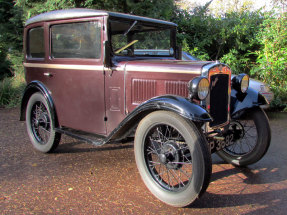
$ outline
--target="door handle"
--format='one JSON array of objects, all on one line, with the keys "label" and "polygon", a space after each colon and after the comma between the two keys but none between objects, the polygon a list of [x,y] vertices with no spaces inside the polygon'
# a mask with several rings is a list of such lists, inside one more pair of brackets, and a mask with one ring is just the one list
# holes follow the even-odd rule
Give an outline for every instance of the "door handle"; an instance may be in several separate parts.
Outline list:
[{"label": "door handle", "polygon": [[44,76],[50,77],[54,76],[50,73],[44,73]]}]

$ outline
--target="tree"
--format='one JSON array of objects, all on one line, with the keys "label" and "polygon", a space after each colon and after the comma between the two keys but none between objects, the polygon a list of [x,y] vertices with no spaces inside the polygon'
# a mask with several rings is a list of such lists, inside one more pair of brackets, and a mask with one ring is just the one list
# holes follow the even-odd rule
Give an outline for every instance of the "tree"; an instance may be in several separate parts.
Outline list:
[{"label": "tree", "polygon": [[7,58],[7,54],[13,52],[18,52],[22,50],[22,33],[23,29],[22,22],[22,10],[18,7],[14,7],[14,3],[13,0],[0,0],[0,69],[1,73],[0,74],[0,78],[10,73],[10,63]]},{"label": "tree", "polygon": [[240,13],[248,11],[252,11],[254,9],[253,6],[255,2],[255,0],[214,0],[212,4],[210,5],[210,9],[211,13],[218,17],[224,16],[227,13]]},{"label": "tree", "polygon": [[263,19],[258,11],[252,12],[248,11],[244,12],[232,12],[226,13],[220,17],[215,17],[210,13],[209,8],[212,3],[212,0],[205,5],[196,7],[189,11],[185,10],[178,10],[176,18],[174,21],[178,24],[178,41],[183,44],[183,49],[202,59],[209,60],[221,60],[229,64],[235,72],[244,72],[248,73],[252,65],[256,60],[256,56],[250,53],[259,48],[258,41],[254,40],[256,34]]},{"label": "tree", "polygon": [[205,5],[196,7],[190,10],[176,9],[176,15],[172,21],[178,24],[178,43],[183,45],[183,50],[189,52],[194,55],[202,59],[211,59],[214,54],[215,46],[214,48],[215,42],[215,34],[217,34],[217,27],[216,19],[209,14],[208,15],[209,10],[208,7],[212,0]]},{"label": "tree", "polygon": [[257,55],[253,52],[259,49],[260,45],[259,41],[255,39],[258,32],[259,32],[261,23],[263,22],[262,14],[258,11],[253,12],[248,11],[239,13],[235,12],[227,13],[224,18],[222,22],[222,26],[220,32],[220,38],[222,38],[222,42],[218,44],[219,49],[218,56],[221,61],[229,65],[235,74],[244,72],[245,73],[250,74],[250,71],[256,62]]},{"label": "tree", "polygon": [[102,10],[114,11],[133,14],[151,17],[153,18],[168,19],[172,16],[175,7],[174,0],[108,0],[110,1],[102,0],[49,0],[45,1],[41,0],[17,0],[17,5],[22,7],[25,12],[25,19],[31,18],[31,17],[44,12],[55,10],[71,8],[90,8]]}]

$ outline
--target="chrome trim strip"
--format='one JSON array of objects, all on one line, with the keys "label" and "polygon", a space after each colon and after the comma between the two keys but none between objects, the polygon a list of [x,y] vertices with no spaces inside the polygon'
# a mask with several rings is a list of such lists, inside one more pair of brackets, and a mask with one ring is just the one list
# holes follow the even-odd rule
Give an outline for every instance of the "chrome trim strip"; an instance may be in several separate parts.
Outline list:
[{"label": "chrome trim strip", "polygon": [[196,71],[191,71],[190,68],[185,69],[175,68],[158,67],[152,67],[132,66],[128,66],[127,71],[132,72],[143,72],[160,73],[177,73],[192,74],[196,74],[200,75],[201,73],[201,71],[200,70]]},{"label": "chrome trim strip", "polygon": [[63,64],[49,64],[31,63],[23,63],[24,67],[37,68],[57,69],[65,69],[82,70],[88,70],[103,71],[104,67],[102,64],[102,66],[94,65],[81,65]]},{"label": "chrome trim strip", "polygon": [[[102,71],[104,70],[104,66],[92,65],[83,65],[63,64],[51,64],[33,63],[23,63],[24,67],[37,68],[57,69],[65,69],[84,70],[89,70]],[[139,67],[133,66],[131,67],[125,68],[126,71],[141,72],[161,73],[174,73],[193,74],[199,74],[202,72],[198,71],[191,71],[188,69],[184,70],[168,68],[161,67],[163,68],[145,67]],[[113,71],[123,70],[123,68],[112,68]]]}]

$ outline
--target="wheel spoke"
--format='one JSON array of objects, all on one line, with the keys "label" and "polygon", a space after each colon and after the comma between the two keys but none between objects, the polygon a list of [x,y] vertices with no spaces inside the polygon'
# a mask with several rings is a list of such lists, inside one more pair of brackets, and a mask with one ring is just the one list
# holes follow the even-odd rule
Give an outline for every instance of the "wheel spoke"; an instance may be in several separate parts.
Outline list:
[{"label": "wheel spoke", "polygon": [[147,150],[148,152],[148,154],[157,154],[158,155],[157,151],[154,149],[153,149],[149,146]]},{"label": "wheel spoke", "polygon": [[[173,173],[174,173],[178,181],[180,182],[178,184],[180,186],[181,183],[183,186],[185,186],[183,182],[181,179],[175,171],[174,169],[171,169],[171,171],[170,171],[173,176]],[[172,173],[172,172],[174,172]]]},{"label": "wheel spoke", "polygon": [[[185,154],[183,155],[186,160],[187,160],[189,164],[192,164],[192,161],[187,158]],[[187,163],[186,162],[186,164],[187,164]]]},{"label": "wheel spoke", "polygon": [[154,152],[158,155],[157,148],[155,145],[154,141],[151,141],[152,144],[154,148]]},{"label": "wheel spoke", "polygon": [[171,182],[169,174],[167,172],[168,182],[168,186],[171,188],[173,188],[173,186]]},{"label": "wheel spoke", "polygon": [[165,142],[164,137],[163,133],[162,135],[161,127],[159,127],[158,129],[157,127],[158,137],[161,142]]},{"label": "wheel spoke", "polygon": [[[158,176],[162,176],[166,173],[168,172],[168,168],[167,170],[160,171],[163,167],[162,166],[160,163],[159,169],[159,173],[156,175]],[[162,179],[163,178],[159,177],[158,178],[162,180]]]},{"label": "wheel spoke", "polygon": [[151,165],[157,165],[162,164],[160,162],[150,161],[148,162],[153,164]]},{"label": "wheel spoke", "polygon": [[171,164],[179,164],[186,165],[184,164],[188,165],[192,165],[192,163],[180,162],[168,162]]},{"label": "wheel spoke", "polygon": [[50,134],[50,131],[41,126],[38,127],[41,129],[41,130]]},{"label": "wheel spoke", "polygon": [[191,175],[189,176],[187,172],[186,173],[183,169],[179,169],[180,172],[184,174],[188,179],[189,177],[190,179]]}]

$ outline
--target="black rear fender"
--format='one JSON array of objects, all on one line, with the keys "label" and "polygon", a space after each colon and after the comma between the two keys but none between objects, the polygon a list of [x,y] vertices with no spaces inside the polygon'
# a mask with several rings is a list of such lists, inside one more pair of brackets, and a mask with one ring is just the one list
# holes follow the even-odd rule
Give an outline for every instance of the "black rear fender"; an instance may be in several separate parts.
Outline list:
[{"label": "black rear fender", "polygon": [[251,109],[258,108],[262,105],[264,105],[269,104],[265,97],[262,95],[257,91],[249,87],[246,93],[242,93],[232,89],[231,94],[231,113],[231,118],[238,118],[247,111]]},{"label": "black rear fender", "polygon": [[25,121],[26,116],[25,114],[27,105],[30,98],[33,94],[37,92],[41,92],[46,99],[48,103],[51,113],[53,113],[52,116],[54,118],[54,122],[58,123],[56,118],[54,105],[50,92],[45,86],[42,82],[38,81],[32,81],[26,86],[22,99],[21,104],[20,117],[20,121]]}]

